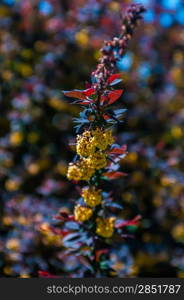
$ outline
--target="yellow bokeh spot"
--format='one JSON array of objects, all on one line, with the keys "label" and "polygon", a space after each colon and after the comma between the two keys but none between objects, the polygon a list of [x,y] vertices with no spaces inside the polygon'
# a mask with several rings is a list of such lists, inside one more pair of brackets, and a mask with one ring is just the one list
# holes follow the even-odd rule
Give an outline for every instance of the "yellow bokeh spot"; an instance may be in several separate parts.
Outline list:
[{"label": "yellow bokeh spot", "polygon": [[30,278],[30,275],[26,273],[21,273],[19,277],[22,278]]},{"label": "yellow bokeh spot", "polygon": [[84,29],[76,33],[75,37],[76,41],[77,42],[79,46],[84,47],[86,47],[88,45],[89,41],[89,36],[87,30]]},{"label": "yellow bokeh spot", "polygon": [[120,4],[118,2],[112,1],[111,3],[110,1],[109,8],[112,12],[113,11],[117,12],[120,11]]},{"label": "yellow bokeh spot", "polygon": [[20,248],[20,244],[19,240],[15,238],[13,238],[9,239],[6,243],[6,248],[13,251],[18,251]]},{"label": "yellow bokeh spot", "polygon": [[178,67],[174,67],[171,71],[171,76],[174,81],[179,84],[180,84],[180,83],[183,78],[182,70]]},{"label": "yellow bokeh spot", "polygon": [[67,103],[58,98],[54,97],[52,99],[51,97],[48,101],[49,105],[53,108],[60,111],[65,110],[68,108],[68,107]]},{"label": "yellow bokeh spot", "polygon": [[172,185],[176,183],[176,179],[173,177],[163,176],[161,179],[161,184],[164,186],[168,186]]},{"label": "yellow bokeh spot", "polygon": [[13,160],[10,158],[6,158],[8,159],[5,159],[2,163],[3,166],[7,168],[9,168],[13,166]]},{"label": "yellow bokeh spot", "polygon": [[21,52],[21,56],[26,59],[30,59],[33,55],[33,53],[31,49],[23,49]]},{"label": "yellow bokeh spot", "polygon": [[13,219],[9,216],[4,216],[2,219],[2,223],[6,226],[8,226],[12,224],[13,223]]},{"label": "yellow bokeh spot", "polygon": [[38,174],[40,170],[40,166],[36,163],[31,163],[27,168],[28,172],[32,175],[34,175]]},{"label": "yellow bokeh spot", "polygon": [[7,70],[3,72],[2,73],[2,78],[6,81],[7,81],[11,80],[13,76],[12,72],[11,72]]},{"label": "yellow bokeh spot", "polygon": [[13,131],[10,135],[9,140],[10,140],[10,144],[14,146],[18,146],[22,143],[23,139],[23,133],[18,131],[14,132]]},{"label": "yellow bokeh spot", "polygon": [[4,17],[9,15],[9,12],[8,8],[7,8],[4,6],[0,6],[0,17]]},{"label": "yellow bokeh spot", "polygon": [[176,63],[182,63],[184,58],[184,56],[182,52],[180,51],[176,51],[174,54],[173,58]]},{"label": "yellow bokeh spot", "polygon": [[94,57],[96,60],[100,59],[101,55],[100,51],[98,50],[97,49],[94,53]]},{"label": "yellow bokeh spot", "polygon": [[129,192],[125,192],[127,193],[123,193],[122,196],[123,201],[128,202],[128,203],[132,201],[133,197],[133,195]]},{"label": "yellow bokeh spot", "polygon": [[135,162],[138,158],[138,156],[136,152],[131,152],[127,155],[126,159],[130,161],[131,162]]},{"label": "yellow bokeh spot", "polygon": [[15,67],[18,72],[24,77],[28,77],[32,75],[33,71],[32,67],[28,64],[24,63],[17,63]]},{"label": "yellow bokeh spot", "polygon": [[45,43],[42,41],[36,41],[34,45],[35,50],[39,52],[42,52],[46,50],[46,43]]},{"label": "yellow bokeh spot", "polygon": [[68,170],[66,163],[64,162],[59,162],[56,167],[57,172],[62,175],[66,175],[67,173],[67,168]]},{"label": "yellow bokeh spot", "polygon": [[181,138],[183,134],[183,131],[181,127],[177,126],[173,127],[172,126],[171,132],[172,136],[177,139]]},{"label": "yellow bokeh spot", "polygon": [[21,225],[27,225],[28,224],[28,220],[23,216],[19,216],[16,221]]},{"label": "yellow bokeh spot", "polygon": [[5,184],[5,188],[9,191],[13,191],[11,192],[18,190],[19,186],[20,186],[20,182],[18,180],[14,179],[8,179],[9,180],[6,180]]},{"label": "yellow bokeh spot", "polygon": [[184,271],[180,271],[179,273],[178,271],[178,278],[184,278]]},{"label": "yellow bokeh spot", "polygon": [[172,235],[174,238],[175,239],[182,242],[183,241],[184,243],[184,223],[179,223],[181,224],[177,224],[172,230]]},{"label": "yellow bokeh spot", "polygon": [[8,275],[12,275],[13,271],[12,273],[12,268],[9,266],[5,266],[3,270],[4,274]]},{"label": "yellow bokeh spot", "polygon": [[153,199],[153,204],[157,207],[161,206],[163,202],[161,197],[157,196],[154,198]]}]

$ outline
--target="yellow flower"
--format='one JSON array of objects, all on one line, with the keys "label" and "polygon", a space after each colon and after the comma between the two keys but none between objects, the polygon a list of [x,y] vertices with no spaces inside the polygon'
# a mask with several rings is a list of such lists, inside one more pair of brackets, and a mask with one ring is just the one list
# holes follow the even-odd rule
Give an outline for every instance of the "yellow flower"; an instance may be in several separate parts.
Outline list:
[{"label": "yellow flower", "polygon": [[78,205],[77,205],[74,210],[74,216],[76,221],[83,222],[87,220],[92,216],[93,212],[91,208],[86,207]]},{"label": "yellow flower", "polygon": [[70,180],[74,180],[78,181],[80,180],[84,180],[88,181],[93,175],[95,173],[95,169],[93,168],[88,160],[89,159],[83,159],[80,160],[76,163],[70,163],[69,166],[67,174],[68,179]]},{"label": "yellow flower", "polygon": [[80,169],[76,164],[72,163],[70,163],[69,166],[67,174],[67,178],[70,180],[74,180],[78,181],[81,180],[82,174],[81,170]]},{"label": "yellow flower", "polygon": [[113,136],[112,135],[112,131],[110,130],[104,131],[99,128],[97,128],[92,132],[97,149],[98,147],[101,150],[106,150],[108,146],[113,144],[114,140]]},{"label": "yellow flower", "polygon": [[86,204],[91,207],[94,207],[100,204],[102,199],[101,192],[101,190],[99,189],[95,189],[95,187],[85,187],[87,188],[83,188],[82,193],[82,197],[83,197]]},{"label": "yellow flower", "polygon": [[77,138],[77,143],[76,150],[77,154],[81,156],[86,157],[94,153],[95,149],[95,146],[94,139],[91,135],[91,132],[89,131],[85,131],[82,135],[78,135]]},{"label": "yellow flower", "polygon": [[113,235],[114,231],[114,227],[115,219],[114,217],[106,218],[107,219],[99,217],[96,220],[96,233],[101,236],[105,238],[109,238]]},{"label": "yellow flower", "polygon": [[87,181],[94,175],[95,171],[95,170],[91,164],[89,163],[88,159],[82,159],[80,162],[80,167],[82,171],[82,179],[80,180],[85,180]]},{"label": "yellow flower", "polygon": [[99,151],[96,152],[88,157],[86,160],[88,161],[88,163],[91,167],[92,168],[97,169],[95,170],[101,169],[105,167],[106,167],[107,163],[107,157],[106,153]]},{"label": "yellow flower", "polygon": [[112,145],[114,142],[114,137],[112,135],[112,130],[108,130],[104,132],[104,137],[107,145]]}]

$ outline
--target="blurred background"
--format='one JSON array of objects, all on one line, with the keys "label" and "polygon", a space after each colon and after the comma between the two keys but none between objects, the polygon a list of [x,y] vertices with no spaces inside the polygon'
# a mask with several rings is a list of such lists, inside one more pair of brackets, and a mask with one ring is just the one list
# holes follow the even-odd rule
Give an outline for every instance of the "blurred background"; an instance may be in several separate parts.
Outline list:
[{"label": "blurred background", "polygon": [[[55,274],[69,276],[70,272],[77,273],[81,267],[74,257],[70,257],[64,265],[62,252],[63,246],[59,236],[47,234],[47,227],[53,222],[53,217],[61,209],[70,211],[78,194],[74,187],[65,177],[67,165],[74,155],[74,149],[69,145],[75,136],[72,120],[79,112],[78,108],[62,95],[61,90],[84,88],[84,84],[89,78],[91,71],[95,69],[103,40],[118,35],[120,23],[120,11],[129,4],[138,1],[114,0],[0,0],[0,185],[1,198],[0,213],[0,277],[38,277],[38,270],[46,270]],[[144,16],[144,21],[137,30],[126,54],[117,65],[119,71],[123,73],[123,86],[125,90],[122,103],[128,110],[123,124],[116,129],[117,142],[128,145],[128,154],[121,164],[122,170],[129,175],[113,183],[114,196],[123,204],[123,217],[131,218],[138,214],[142,214],[142,220],[139,226],[130,226],[127,231],[135,237],[125,239],[123,244],[112,253],[112,263],[119,276],[154,277],[184,277],[184,119],[183,82],[184,60],[184,5],[182,0],[139,0],[148,9]]]}]

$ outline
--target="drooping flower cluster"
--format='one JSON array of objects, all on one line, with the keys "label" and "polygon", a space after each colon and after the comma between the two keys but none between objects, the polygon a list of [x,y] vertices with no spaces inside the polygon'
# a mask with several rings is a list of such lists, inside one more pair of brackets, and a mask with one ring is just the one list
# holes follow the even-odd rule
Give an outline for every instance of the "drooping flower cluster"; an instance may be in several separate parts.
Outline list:
[{"label": "drooping flower cluster", "polygon": [[77,181],[82,180],[89,180],[94,175],[95,171],[106,167],[107,163],[107,155],[106,151],[108,146],[112,145],[114,139],[112,135],[112,130],[102,130],[99,128],[91,131],[85,130],[83,134],[77,136],[77,140],[76,151],[80,158],[76,163],[71,163],[69,166],[67,175],[68,179],[72,180],[72,179]]}]

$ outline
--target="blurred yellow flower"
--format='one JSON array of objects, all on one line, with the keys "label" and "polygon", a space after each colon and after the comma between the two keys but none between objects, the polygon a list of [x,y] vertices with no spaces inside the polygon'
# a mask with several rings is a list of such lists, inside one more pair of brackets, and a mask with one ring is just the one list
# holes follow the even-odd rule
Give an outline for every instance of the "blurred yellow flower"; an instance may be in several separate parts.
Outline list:
[{"label": "blurred yellow flower", "polygon": [[52,99],[51,97],[48,101],[49,105],[53,108],[59,111],[66,110],[68,107],[67,103],[58,98],[54,97]]},{"label": "blurred yellow flower", "polygon": [[174,227],[172,230],[172,235],[174,238],[175,239],[180,242],[183,242],[184,244],[184,223],[180,223],[175,226]]},{"label": "blurred yellow flower", "polygon": [[32,175],[35,175],[39,173],[40,169],[40,167],[38,163],[33,163],[29,164],[27,168],[28,172]]},{"label": "blurred yellow flower", "polygon": [[182,137],[183,133],[183,132],[182,128],[178,126],[174,126],[173,128],[172,126],[171,132],[172,136],[177,139],[180,139]]},{"label": "blurred yellow flower", "polygon": [[10,144],[14,146],[18,146],[22,143],[23,139],[23,133],[19,131],[16,131],[11,133],[9,138],[10,142]]},{"label": "blurred yellow flower", "polygon": [[63,161],[60,162],[59,161],[56,167],[56,170],[59,174],[64,175],[68,174],[67,173],[68,168],[67,167],[66,163]]},{"label": "blurred yellow flower", "polygon": [[7,70],[3,72],[2,73],[2,78],[7,81],[11,80],[13,76],[13,73],[8,70]]},{"label": "blurred yellow flower", "polygon": [[86,29],[82,29],[82,30],[76,33],[75,35],[75,39],[79,46],[84,47],[84,48],[88,45],[89,41],[89,37],[88,33]]},{"label": "blurred yellow flower", "polygon": [[16,179],[10,179],[6,180],[5,184],[5,188],[9,191],[15,191],[19,189],[20,185],[20,181]]},{"label": "blurred yellow flower", "polygon": [[9,276],[12,275],[13,271],[11,267],[9,266],[5,266],[3,270],[4,274],[9,275]]},{"label": "blurred yellow flower", "polygon": [[6,215],[6,217],[5,215],[2,219],[2,223],[6,226],[8,226],[12,224],[13,222],[13,221],[12,217]]},{"label": "blurred yellow flower", "polygon": [[112,0],[109,4],[109,8],[111,11],[115,11],[116,12],[120,11],[120,3],[113,1]]},{"label": "blurred yellow flower", "polygon": [[6,248],[13,251],[19,251],[20,247],[20,243],[18,239],[16,238],[12,238],[8,240],[7,240],[6,244]]},{"label": "blurred yellow flower", "polygon": [[31,65],[24,63],[19,63],[17,64],[16,65],[16,70],[24,77],[28,77],[32,75],[33,71],[32,67],[31,66]]}]

